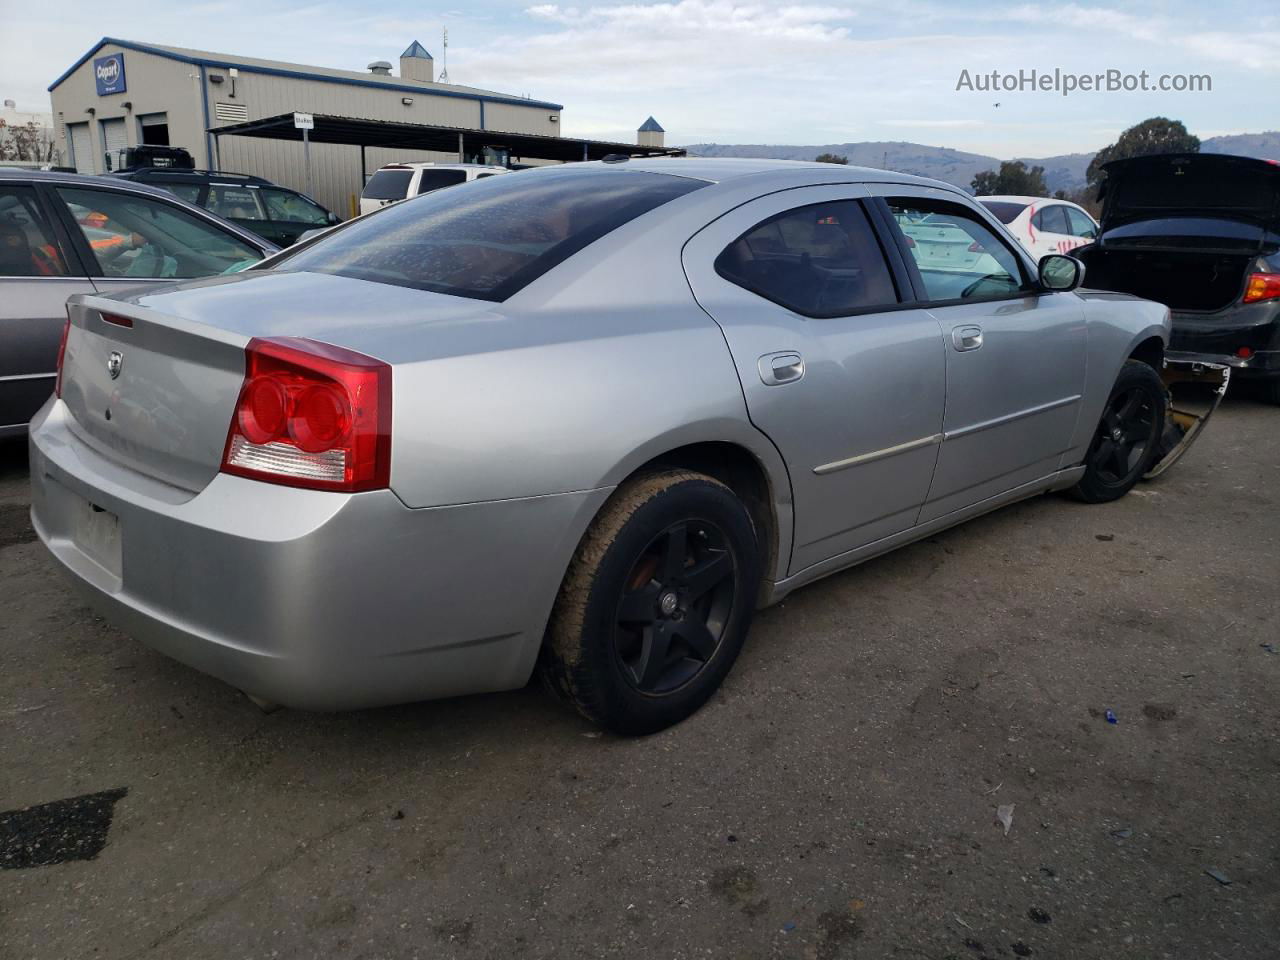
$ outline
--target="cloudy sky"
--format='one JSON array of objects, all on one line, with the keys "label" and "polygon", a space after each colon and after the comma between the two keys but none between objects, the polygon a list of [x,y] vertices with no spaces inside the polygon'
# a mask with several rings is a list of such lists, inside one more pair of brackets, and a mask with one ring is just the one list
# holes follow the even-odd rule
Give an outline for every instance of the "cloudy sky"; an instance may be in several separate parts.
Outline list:
[{"label": "cloudy sky", "polygon": [[[387,0],[353,9],[351,2],[259,0],[251,6],[239,2],[113,4],[80,0],[0,0],[0,18],[7,40],[0,64],[0,97],[17,99],[21,109],[49,109],[46,86],[102,35],[360,70],[372,59],[394,59],[411,40],[418,39],[440,60],[440,27],[449,27],[451,80],[561,102],[565,134],[625,140],[650,113],[668,130],[668,143],[822,143],[867,140],[908,140],[1005,156],[1094,150],[1132,123],[1158,113],[1181,119],[1201,137],[1280,127],[1280,114],[1266,107],[1280,80],[1280,7],[1242,0],[1045,3],[902,0],[805,4],[727,0],[571,4],[476,0],[464,9]],[[1212,92],[1073,93],[956,90],[961,75],[1055,69],[1075,73],[1209,74]]]}]

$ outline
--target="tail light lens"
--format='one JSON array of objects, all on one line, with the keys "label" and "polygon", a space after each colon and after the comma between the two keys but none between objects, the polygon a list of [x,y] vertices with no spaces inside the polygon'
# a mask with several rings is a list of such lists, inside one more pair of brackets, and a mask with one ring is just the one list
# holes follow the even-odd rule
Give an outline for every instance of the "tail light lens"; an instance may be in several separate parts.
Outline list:
[{"label": "tail light lens", "polygon": [[1250,303],[1280,298],[1280,274],[1274,273],[1255,273],[1248,276],[1243,302]]},{"label": "tail light lens", "polygon": [[390,486],[391,368],[385,363],[339,347],[300,338],[254,339],[246,346],[246,372],[228,434],[222,465],[223,472],[284,485],[355,493]]},{"label": "tail light lens", "polygon": [[979,241],[975,240],[968,246],[968,252],[975,253],[985,253],[985,248]]},{"label": "tail light lens", "polygon": [[63,385],[63,373],[66,347],[71,323],[69,315],[64,323],[57,355],[56,368],[55,395],[57,398],[61,398]]}]

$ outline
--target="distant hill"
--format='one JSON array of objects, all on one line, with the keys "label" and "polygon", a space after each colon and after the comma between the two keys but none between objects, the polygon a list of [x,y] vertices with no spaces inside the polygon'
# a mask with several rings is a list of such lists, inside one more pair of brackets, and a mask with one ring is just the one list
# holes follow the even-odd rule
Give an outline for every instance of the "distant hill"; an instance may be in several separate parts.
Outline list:
[{"label": "distant hill", "polygon": [[[893,170],[936,179],[968,189],[974,176],[981,171],[999,168],[1000,158],[946,148],[901,141],[871,141],[867,142],[819,145],[696,144],[685,147],[691,155],[714,157],[734,157],[813,160],[821,153],[832,153],[848,157],[850,164]],[[1039,165],[1045,167],[1045,178],[1049,191],[1077,189],[1086,185],[1086,171],[1094,153],[1074,153],[1042,158],[1019,157],[1029,166]],[[1280,160],[1280,130],[1257,134],[1246,134],[1210,138],[1203,141],[1202,151]]]}]

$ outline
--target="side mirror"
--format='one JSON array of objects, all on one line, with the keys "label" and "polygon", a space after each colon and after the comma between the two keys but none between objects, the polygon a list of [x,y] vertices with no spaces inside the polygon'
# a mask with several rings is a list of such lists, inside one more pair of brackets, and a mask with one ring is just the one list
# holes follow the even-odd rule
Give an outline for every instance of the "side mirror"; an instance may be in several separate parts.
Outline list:
[{"label": "side mirror", "polygon": [[329,212],[327,217],[328,223],[332,225],[336,225],[341,222],[338,216],[334,212]]},{"label": "side mirror", "polygon": [[1042,288],[1049,291],[1064,292],[1073,290],[1082,285],[1085,274],[1085,266],[1080,260],[1066,255],[1050,254],[1041,258],[1039,262],[1039,281]]}]

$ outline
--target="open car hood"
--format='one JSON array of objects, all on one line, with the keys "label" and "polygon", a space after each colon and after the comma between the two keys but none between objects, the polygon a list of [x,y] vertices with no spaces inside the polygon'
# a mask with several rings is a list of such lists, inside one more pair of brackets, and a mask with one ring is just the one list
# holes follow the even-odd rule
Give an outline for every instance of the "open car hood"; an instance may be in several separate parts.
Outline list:
[{"label": "open car hood", "polygon": [[1273,231],[1280,230],[1280,162],[1220,154],[1165,154],[1117,160],[1104,165],[1102,233],[1129,223],[1183,217],[1219,219],[1248,223]]}]

